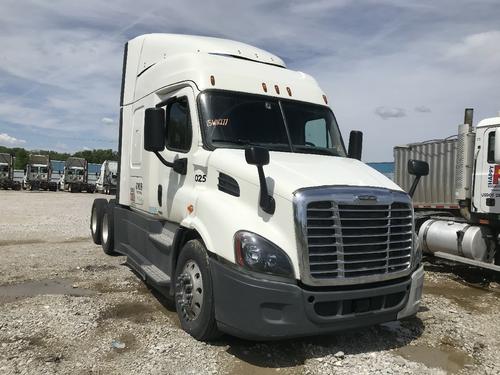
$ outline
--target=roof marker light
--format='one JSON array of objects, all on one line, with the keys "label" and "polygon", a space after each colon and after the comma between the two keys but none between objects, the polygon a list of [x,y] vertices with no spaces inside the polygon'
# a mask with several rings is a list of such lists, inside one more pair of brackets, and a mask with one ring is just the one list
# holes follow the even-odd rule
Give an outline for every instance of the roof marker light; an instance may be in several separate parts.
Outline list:
[{"label": "roof marker light", "polygon": [[326,105],[327,103],[328,105],[328,101],[326,95],[323,95],[323,99]]},{"label": "roof marker light", "polygon": [[280,90],[278,86],[279,85],[275,85],[274,87],[277,94],[279,95],[280,94]]},{"label": "roof marker light", "polygon": [[212,76],[211,74],[210,79],[212,86],[216,85],[215,84],[215,79],[213,75]]},{"label": "roof marker light", "polygon": [[266,83],[263,82],[262,85],[263,91],[267,93],[267,87]]},{"label": "roof marker light", "polygon": [[289,96],[292,96],[292,93],[290,88],[288,87],[286,87],[286,89],[288,93]]}]

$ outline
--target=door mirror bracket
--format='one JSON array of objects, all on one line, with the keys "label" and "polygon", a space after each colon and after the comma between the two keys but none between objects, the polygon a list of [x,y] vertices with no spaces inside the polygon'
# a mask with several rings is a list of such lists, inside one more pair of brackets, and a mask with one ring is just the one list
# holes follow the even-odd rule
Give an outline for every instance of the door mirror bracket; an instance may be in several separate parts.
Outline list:
[{"label": "door mirror bracket", "polygon": [[262,209],[265,212],[272,215],[275,211],[275,201],[273,197],[269,195],[267,185],[263,168],[263,165],[269,164],[269,152],[266,148],[252,146],[252,147],[245,149],[245,158],[248,164],[256,166],[258,171],[260,188],[260,194],[259,205]]}]

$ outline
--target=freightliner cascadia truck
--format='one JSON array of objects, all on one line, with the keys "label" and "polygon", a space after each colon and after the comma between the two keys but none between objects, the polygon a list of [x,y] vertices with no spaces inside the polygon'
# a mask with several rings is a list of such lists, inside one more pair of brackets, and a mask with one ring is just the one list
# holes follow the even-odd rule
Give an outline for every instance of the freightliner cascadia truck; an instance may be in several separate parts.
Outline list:
[{"label": "freightliner cascadia truck", "polygon": [[[360,161],[362,133],[352,131],[347,152],[326,95],[310,75],[288,69],[279,57],[246,44],[215,38],[165,34],[151,34],[137,37],[126,44],[124,57],[119,132],[119,173],[116,200],[95,199],[92,207],[90,227],[93,239],[108,254],[118,253],[126,256],[128,264],[149,284],[174,301],[183,329],[199,340],[212,340],[221,332],[252,339],[271,339],[331,333],[338,330],[386,322],[414,315],[418,310],[423,280],[421,258],[415,247],[411,198],[397,185]],[[419,174],[422,170],[416,162],[412,172]]]},{"label": "freightliner cascadia truck", "polygon": [[404,188],[409,188],[413,179],[406,170],[408,160],[415,158],[428,163],[431,173],[424,177],[415,192],[414,201],[419,243],[423,251],[440,258],[493,270],[500,271],[500,251],[498,250],[500,230],[500,136],[496,138],[496,130],[500,128],[500,117],[486,118],[473,127],[473,109],[466,109],[464,123],[458,126],[458,135],[444,139],[398,146],[394,148],[395,166],[395,181]]},{"label": "freightliner cascadia truck", "polygon": [[57,191],[57,182],[53,181],[51,177],[52,173],[50,159],[48,155],[38,155],[30,154],[29,157],[23,181],[23,188],[30,190],[44,190]]},{"label": "freightliner cascadia truck", "polygon": [[95,185],[88,182],[88,165],[87,161],[83,158],[73,157],[69,157],[64,164],[64,170],[60,180],[60,189],[63,191],[68,191],[72,193],[85,191],[89,193],[95,193]]},{"label": "freightliner cascadia truck", "polygon": [[11,154],[5,153],[0,153],[0,188],[5,190],[9,189],[16,190],[21,190],[21,183],[14,180],[14,176],[15,158]]}]

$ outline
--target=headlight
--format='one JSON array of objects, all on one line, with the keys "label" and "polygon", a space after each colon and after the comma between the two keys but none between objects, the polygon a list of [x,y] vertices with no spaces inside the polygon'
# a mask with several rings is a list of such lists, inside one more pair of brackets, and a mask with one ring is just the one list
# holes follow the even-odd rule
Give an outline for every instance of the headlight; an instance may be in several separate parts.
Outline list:
[{"label": "headlight", "polygon": [[245,231],[240,231],[235,234],[234,238],[235,258],[238,265],[255,272],[263,273],[292,278],[294,277],[293,269],[290,261],[286,253],[274,244],[262,237],[254,233]]}]

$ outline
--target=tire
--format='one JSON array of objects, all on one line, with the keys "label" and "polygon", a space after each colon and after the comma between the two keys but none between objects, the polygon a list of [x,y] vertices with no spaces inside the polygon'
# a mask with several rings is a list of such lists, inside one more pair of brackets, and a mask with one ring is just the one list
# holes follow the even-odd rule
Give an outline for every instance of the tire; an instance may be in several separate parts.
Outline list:
[{"label": "tire", "polygon": [[108,203],[106,199],[95,199],[92,206],[91,213],[90,227],[92,238],[95,244],[100,245],[101,243],[101,234],[103,214],[106,207]]},{"label": "tire", "polygon": [[110,255],[114,255],[118,254],[114,250],[114,215],[113,211],[116,204],[115,200],[110,200],[110,202],[106,205],[102,220],[101,231],[101,245],[103,250],[105,254]]},{"label": "tire", "polygon": [[203,341],[209,341],[218,338],[220,335],[215,318],[215,305],[213,293],[213,287],[207,251],[204,245],[198,240],[191,240],[186,243],[182,249],[177,264],[175,274],[175,303],[178,316],[182,327],[185,331],[198,340]]}]

